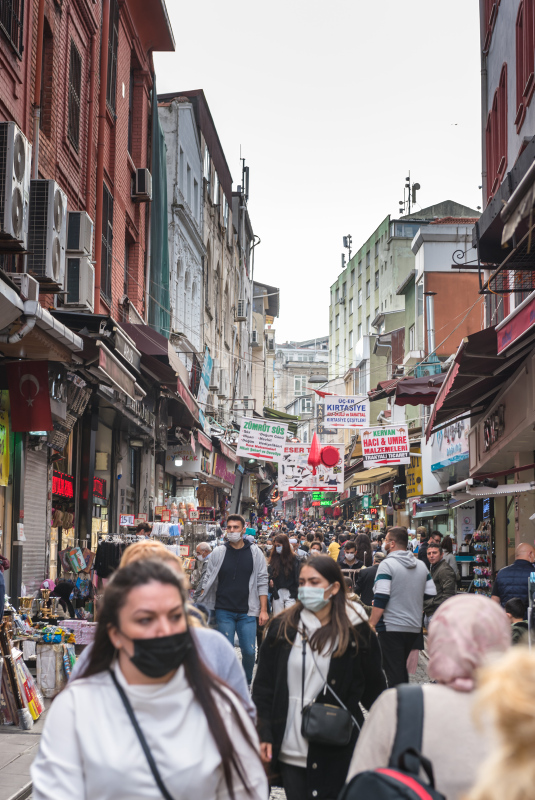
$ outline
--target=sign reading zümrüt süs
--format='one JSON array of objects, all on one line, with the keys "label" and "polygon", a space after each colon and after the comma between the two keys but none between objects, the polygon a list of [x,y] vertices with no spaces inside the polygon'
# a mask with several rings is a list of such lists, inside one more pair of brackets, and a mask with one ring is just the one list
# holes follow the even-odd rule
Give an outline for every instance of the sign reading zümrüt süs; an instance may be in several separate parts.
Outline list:
[{"label": "sign reading z\u00fcmr\u00fct s\u00fcs", "polygon": [[389,427],[385,426],[373,428],[367,428],[361,432],[362,449],[365,467],[372,467],[381,465],[410,464],[410,448],[408,436],[408,425],[398,424]]},{"label": "sign reading z\u00fcmr\u00fct s\u00fcs", "polygon": [[369,425],[369,402],[367,398],[355,396],[338,396],[334,395],[325,397],[324,426],[331,428],[355,428]]},{"label": "sign reading z\u00fcmr\u00fct s\u00fcs", "polygon": [[237,444],[236,454],[242,458],[253,458],[262,460],[278,462],[282,459],[288,428],[286,424],[255,418],[244,418],[241,422],[239,438]]}]

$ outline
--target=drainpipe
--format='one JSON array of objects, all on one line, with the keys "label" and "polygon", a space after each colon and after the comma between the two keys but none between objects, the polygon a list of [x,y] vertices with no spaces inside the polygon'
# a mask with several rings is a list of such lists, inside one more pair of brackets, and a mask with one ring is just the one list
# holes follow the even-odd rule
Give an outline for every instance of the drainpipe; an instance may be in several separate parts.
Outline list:
[{"label": "drainpipe", "polygon": [[[94,99],[96,76],[97,42],[96,33],[93,33],[91,40],[91,52],[90,75],[88,111],[89,126],[88,133],[87,157],[86,168],[86,185],[85,200],[86,212],[90,214],[91,202],[91,190],[92,180],[93,158],[94,128],[94,121],[93,117],[94,109]],[[96,242],[95,244],[95,250],[97,250]]]},{"label": "drainpipe", "polygon": [[435,352],[435,333],[434,310],[434,293],[426,293],[427,317],[427,327],[428,349],[428,357]]},{"label": "drainpipe", "polygon": [[20,342],[26,335],[32,331],[36,323],[36,318],[35,316],[27,318],[21,328],[15,333],[11,335],[7,334],[0,334],[0,343],[16,344]]},{"label": "drainpipe", "polygon": [[102,225],[104,170],[104,160],[106,113],[106,103],[108,60],[109,27],[110,19],[110,0],[103,0],[102,5],[100,68],[99,106],[98,121],[97,152],[95,230],[95,279],[94,302],[94,313],[98,314],[100,310],[102,243]]},{"label": "drainpipe", "polygon": [[42,68],[44,36],[44,22],[45,0],[39,0],[38,13],[37,47],[36,50],[36,70],[34,96],[34,132],[33,153],[34,157],[33,172],[33,177],[38,179],[39,151],[39,137],[41,106]]}]

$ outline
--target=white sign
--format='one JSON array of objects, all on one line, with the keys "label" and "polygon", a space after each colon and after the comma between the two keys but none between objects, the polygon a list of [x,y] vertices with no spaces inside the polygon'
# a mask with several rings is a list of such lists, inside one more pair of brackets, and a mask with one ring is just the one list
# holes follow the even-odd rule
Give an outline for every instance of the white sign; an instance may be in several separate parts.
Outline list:
[{"label": "white sign", "polygon": [[352,396],[338,396],[334,395],[325,397],[324,406],[324,426],[328,428],[357,428],[369,425],[369,401],[366,397]]},{"label": "white sign", "polygon": [[24,524],[22,523],[17,523],[17,535],[18,541],[26,542],[26,537],[24,531]]},{"label": "white sign", "polygon": [[383,465],[410,464],[410,448],[408,434],[408,427],[405,423],[388,426],[382,426],[361,431],[361,437],[364,466],[368,468]]},{"label": "white sign", "polygon": [[236,454],[242,458],[253,458],[267,461],[278,462],[282,460],[288,429],[287,424],[262,419],[245,418],[241,420],[240,432],[237,444]]},{"label": "white sign", "polygon": [[327,467],[321,464],[316,468],[316,475],[313,475],[313,468],[308,463],[310,445],[299,444],[293,445],[286,444],[284,448],[283,458],[279,465],[278,488],[281,493],[290,491],[299,492],[319,491],[340,493],[344,491],[344,445],[329,445],[339,450],[340,458],[337,464],[333,467]]},{"label": "white sign", "polygon": [[120,526],[133,526],[134,524],[134,515],[120,515]]}]

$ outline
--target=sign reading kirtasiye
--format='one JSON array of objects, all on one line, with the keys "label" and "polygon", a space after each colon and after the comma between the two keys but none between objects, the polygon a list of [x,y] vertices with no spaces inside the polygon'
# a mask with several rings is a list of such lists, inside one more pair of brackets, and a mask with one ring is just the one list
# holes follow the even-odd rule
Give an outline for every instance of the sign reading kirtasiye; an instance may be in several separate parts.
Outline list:
[{"label": "sign reading kirtasiye", "polygon": [[369,401],[366,397],[352,396],[341,396],[333,395],[325,398],[324,405],[324,423],[325,427],[339,428],[357,428],[369,425]]},{"label": "sign reading kirtasiye", "polygon": [[410,448],[408,434],[408,426],[404,423],[390,426],[383,426],[372,428],[365,428],[361,433],[362,450],[365,467],[375,467],[381,465],[410,464]]},{"label": "sign reading kirtasiye", "polygon": [[254,458],[262,460],[278,462],[282,460],[288,429],[288,424],[255,418],[242,418],[236,452],[240,458]]}]

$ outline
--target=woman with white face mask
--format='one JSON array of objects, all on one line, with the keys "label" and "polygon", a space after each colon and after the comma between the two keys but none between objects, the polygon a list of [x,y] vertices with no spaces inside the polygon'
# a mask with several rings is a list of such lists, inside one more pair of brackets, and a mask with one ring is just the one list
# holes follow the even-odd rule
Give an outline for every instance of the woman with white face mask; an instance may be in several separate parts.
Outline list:
[{"label": "woman with white face mask", "polygon": [[[272,620],[261,648],[252,694],[257,710],[262,759],[269,768],[272,785],[284,786],[287,800],[305,800],[311,796],[320,800],[330,800],[337,797],[344,783],[363,718],[360,702],[368,709],[386,686],[377,638],[370,627],[363,608],[349,603],[340,566],[329,556],[317,555],[301,566],[297,602]],[[336,719],[334,742],[332,729],[314,734],[309,724],[309,716],[326,712],[325,706],[338,706],[343,720]],[[346,738],[342,741],[339,732],[345,722]]]},{"label": "woman with white face mask", "polygon": [[297,598],[299,574],[299,562],[290,545],[288,538],[285,534],[278,534],[274,539],[274,544],[269,561],[268,569],[269,583],[273,598],[273,611],[275,615],[295,604]]}]

